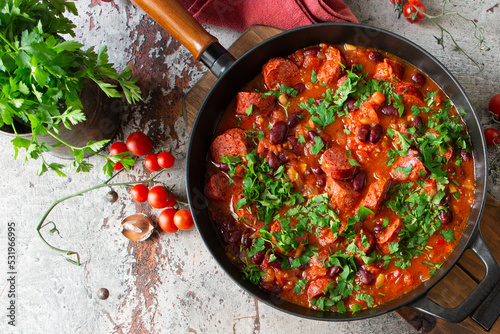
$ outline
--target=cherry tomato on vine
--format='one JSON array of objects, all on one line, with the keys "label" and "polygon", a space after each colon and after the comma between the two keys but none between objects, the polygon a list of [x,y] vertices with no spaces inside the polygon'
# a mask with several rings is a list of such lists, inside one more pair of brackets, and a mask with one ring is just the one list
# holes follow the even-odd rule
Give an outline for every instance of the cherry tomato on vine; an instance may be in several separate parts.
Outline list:
[{"label": "cherry tomato on vine", "polygon": [[161,229],[166,232],[170,233],[174,233],[178,231],[178,227],[175,225],[174,220],[174,216],[178,210],[173,208],[167,208],[161,212],[158,218],[158,222]]},{"label": "cherry tomato on vine", "polygon": [[163,168],[169,168],[173,166],[175,162],[175,158],[173,154],[169,152],[162,152],[158,154],[158,164]]},{"label": "cherry tomato on vine", "polygon": [[166,207],[172,207],[178,204],[174,194],[170,192],[163,186],[156,186],[149,190],[148,197],[148,201],[150,205],[154,208],[162,209]]},{"label": "cherry tomato on vine", "polygon": [[152,143],[148,136],[141,132],[134,132],[128,136],[126,141],[126,145],[129,151],[131,151],[133,155],[139,156],[146,155],[151,149]]},{"label": "cherry tomato on vine", "polygon": [[489,111],[495,114],[496,114],[497,117],[500,117],[500,94],[496,94],[498,95],[494,95],[489,102]]},{"label": "cherry tomato on vine", "polygon": [[493,128],[489,128],[485,130],[484,129],[484,133],[487,145],[490,146],[497,144],[500,140],[499,135],[500,135],[499,131]]},{"label": "cherry tomato on vine", "polygon": [[403,10],[403,14],[407,21],[411,23],[415,23],[419,22],[423,19],[425,18],[426,8],[424,4],[418,0],[413,0],[409,2],[404,6]]},{"label": "cherry tomato on vine", "polygon": [[145,202],[148,200],[148,196],[149,190],[147,186],[143,184],[138,184],[133,186],[130,192],[131,196],[136,202],[141,202],[139,203]]},{"label": "cherry tomato on vine", "polygon": [[159,165],[158,160],[158,155],[154,153],[149,153],[145,158],[144,163],[147,169],[151,170],[152,171],[159,171],[162,167]]},{"label": "cherry tomato on vine", "polygon": [[396,4],[402,4],[402,0],[390,0],[391,3],[395,5]]},{"label": "cherry tomato on vine", "polygon": [[[122,142],[116,142],[112,144],[110,148],[110,156],[119,155],[117,154],[123,153],[128,151],[127,146]],[[113,167],[114,170],[120,170],[124,167],[122,163],[121,162],[117,162]]]},{"label": "cherry tomato on vine", "polygon": [[179,209],[175,214],[173,219],[175,224],[179,229],[183,230],[187,230],[191,229],[194,225],[194,221],[193,219],[190,211],[186,209]]}]

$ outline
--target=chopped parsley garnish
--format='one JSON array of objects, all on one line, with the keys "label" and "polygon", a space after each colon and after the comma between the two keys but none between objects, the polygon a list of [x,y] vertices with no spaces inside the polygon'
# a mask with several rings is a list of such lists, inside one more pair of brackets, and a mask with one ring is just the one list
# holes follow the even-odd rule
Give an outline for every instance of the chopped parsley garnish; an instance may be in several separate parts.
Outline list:
[{"label": "chopped parsley garnish", "polygon": [[254,284],[257,285],[259,284],[263,276],[265,276],[265,273],[260,270],[258,265],[254,264],[246,267],[242,272],[244,279],[248,280]]},{"label": "chopped parsley garnish", "polygon": [[315,143],[310,149],[310,150],[312,154],[317,155],[325,146],[321,137],[320,136],[316,136],[315,139]]},{"label": "chopped parsley garnish", "polygon": [[[247,165],[243,165],[245,172],[243,178],[243,192],[244,197],[240,200],[246,201],[240,207],[246,204],[255,204],[258,209],[258,219],[264,221],[265,224],[269,224],[273,218],[277,209],[286,205],[291,206],[304,200],[299,193],[293,190],[293,185],[284,173],[283,165],[275,171],[261,158],[257,154],[253,151],[246,155]],[[274,177],[267,174],[274,173]]]},{"label": "chopped parsley garnish", "polygon": [[441,234],[446,242],[451,242],[455,240],[454,233],[452,229],[448,229],[444,230],[445,229],[441,230]]},{"label": "chopped parsley garnish", "polygon": [[316,84],[318,80],[317,78],[317,74],[316,71],[312,70],[311,79],[311,83]]},{"label": "chopped parsley garnish", "polygon": [[223,156],[221,159],[221,163],[223,163],[227,165],[229,169],[228,174],[229,176],[233,177],[235,173],[237,165],[242,162],[242,159],[238,156]]},{"label": "chopped parsley garnish", "polygon": [[309,281],[310,280],[304,279],[299,279],[301,280],[297,280],[294,287],[294,292],[296,295],[300,295],[302,291],[305,287]]}]

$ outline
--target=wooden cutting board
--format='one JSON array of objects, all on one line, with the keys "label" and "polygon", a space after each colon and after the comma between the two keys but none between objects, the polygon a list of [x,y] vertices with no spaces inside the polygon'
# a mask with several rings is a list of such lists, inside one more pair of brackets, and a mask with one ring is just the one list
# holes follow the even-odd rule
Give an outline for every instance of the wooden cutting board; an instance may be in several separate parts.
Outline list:
[{"label": "wooden cutting board", "polygon": [[[445,307],[456,307],[475,288],[484,275],[485,269],[481,261],[472,251],[468,250],[447,276],[429,292],[429,298]],[[402,308],[395,311],[416,329],[423,333],[488,333],[470,317],[460,323],[451,323],[424,314],[410,308]],[[497,260],[500,260],[500,228],[496,222],[500,213],[500,203],[490,195],[488,195],[481,223],[481,230],[485,239]],[[208,71],[200,80],[186,95],[183,102],[187,126],[190,131],[203,100],[216,81],[216,77]],[[257,44],[279,33],[281,29],[263,26],[252,26],[228,49],[237,58]],[[500,320],[497,320],[491,329],[489,333],[500,333]]]}]

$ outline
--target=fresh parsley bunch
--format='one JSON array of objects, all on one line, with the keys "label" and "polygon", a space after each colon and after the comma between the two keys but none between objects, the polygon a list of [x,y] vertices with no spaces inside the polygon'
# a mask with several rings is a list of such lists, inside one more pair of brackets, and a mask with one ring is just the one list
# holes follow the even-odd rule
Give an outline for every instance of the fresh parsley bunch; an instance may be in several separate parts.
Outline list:
[{"label": "fresh parsley bunch", "polygon": [[[108,82],[118,82],[129,104],[141,100],[140,89],[135,85],[136,79],[132,77],[128,66],[120,75],[108,61],[107,48],[103,47],[97,54],[92,47],[86,50],[82,49],[83,45],[75,41],[63,39],[62,35],[67,34],[74,37],[74,24],[62,14],[68,12],[77,15],[75,3],[62,0],[0,0],[0,126],[9,125],[13,128],[15,137],[12,141],[16,159],[20,149],[26,149],[26,160],[42,158],[42,165],[36,174],[41,175],[49,169],[64,177],[63,164],[49,163],[44,159],[44,153],[49,152],[54,146],[67,145],[75,159],[70,166],[77,171],[87,172],[92,168],[91,164],[83,160],[85,153],[96,154],[108,141],[89,142],[83,147],[75,147],[59,139],[58,135],[61,125],[69,129],[74,125],[85,120],[79,93],[87,80],[92,80],[110,97],[121,97],[114,84]],[[28,139],[20,137],[16,128],[17,124],[24,124],[31,129],[32,137]],[[42,135],[52,136],[60,142],[55,145],[50,145],[43,141]]]}]

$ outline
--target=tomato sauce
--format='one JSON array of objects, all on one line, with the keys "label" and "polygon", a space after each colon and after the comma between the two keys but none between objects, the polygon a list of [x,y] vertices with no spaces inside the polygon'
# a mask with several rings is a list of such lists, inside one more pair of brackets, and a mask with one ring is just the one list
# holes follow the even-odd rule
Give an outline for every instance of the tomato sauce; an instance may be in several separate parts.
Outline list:
[{"label": "tomato sauce", "polygon": [[345,44],[336,46],[321,44],[297,51],[286,58],[274,58],[263,66],[263,72],[242,90],[224,115],[212,144],[205,191],[214,225],[219,231],[228,256],[242,271],[242,275],[265,290],[291,302],[310,308],[338,312],[354,312],[386,303],[410,291],[434,274],[456,245],[466,225],[473,200],[474,184],[474,168],[468,135],[459,114],[443,92],[431,79],[409,63],[384,52]]}]

